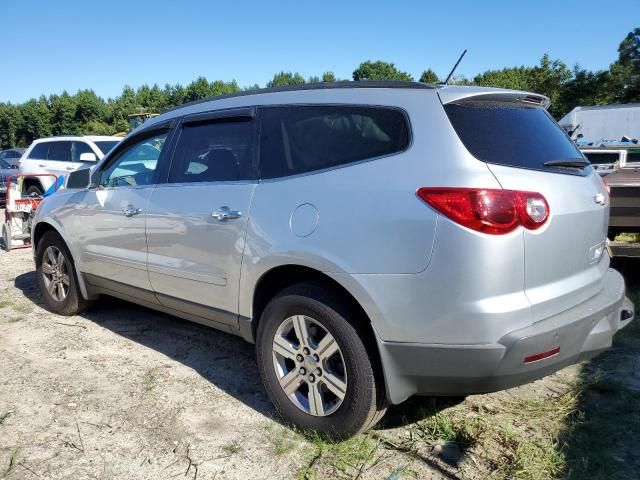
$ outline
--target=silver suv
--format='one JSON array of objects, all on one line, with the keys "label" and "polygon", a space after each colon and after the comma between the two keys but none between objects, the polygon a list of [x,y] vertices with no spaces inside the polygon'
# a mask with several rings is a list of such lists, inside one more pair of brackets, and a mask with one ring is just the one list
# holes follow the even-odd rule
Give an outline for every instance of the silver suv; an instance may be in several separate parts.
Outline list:
[{"label": "silver suv", "polygon": [[112,295],[231,333],[256,344],[258,366],[269,397],[286,421],[336,437],[345,437],[367,429],[382,417],[388,404],[398,404],[413,395],[459,395],[503,389],[537,379],[608,348],[616,331],[628,324],[635,314],[620,274],[610,268],[605,243],[608,219],[608,195],[602,180],[546,111],[548,100],[540,95],[496,89],[386,82],[352,82],[253,92],[205,100],[175,109],[145,123],[106,156],[90,174],[87,169],[71,173],[67,188],[46,199],[36,213],[32,235],[39,286],[51,311],[76,315],[100,295]]}]

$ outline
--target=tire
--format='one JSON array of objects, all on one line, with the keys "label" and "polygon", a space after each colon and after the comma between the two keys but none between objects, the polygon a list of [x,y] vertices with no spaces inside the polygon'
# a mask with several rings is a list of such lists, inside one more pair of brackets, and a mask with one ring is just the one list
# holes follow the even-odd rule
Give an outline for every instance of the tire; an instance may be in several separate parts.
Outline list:
[{"label": "tire", "polygon": [[11,225],[9,222],[5,222],[2,226],[2,236],[4,249],[8,252],[12,249]]},{"label": "tire", "polygon": [[27,196],[41,196],[43,193],[42,189],[38,186],[36,185],[32,185],[28,187],[26,192]]},{"label": "tire", "polygon": [[[77,276],[73,259],[66,245],[58,233],[54,231],[48,231],[42,237],[38,243],[36,251],[36,275],[37,283],[46,305],[47,309],[54,313],[67,316],[75,315],[83,311],[89,306],[90,302],[84,299],[79,289]],[[56,278],[51,271],[51,267],[57,267],[60,258],[59,254],[64,258]],[[65,295],[60,295],[60,287],[49,288],[53,279],[62,283],[61,287]],[[48,251],[53,253],[53,260],[49,255]],[[68,283],[63,282],[65,277]]]},{"label": "tire", "polygon": [[[367,353],[368,342],[358,334],[353,313],[337,295],[319,285],[307,283],[292,286],[282,291],[268,303],[260,319],[257,338],[257,359],[262,380],[270,398],[279,413],[286,421],[306,430],[312,430],[331,439],[337,440],[347,438],[369,429],[382,418],[386,409],[385,398],[380,376],[376,374],[375,361]],[[298,340],[298,332],[307,328],[309,340],[305,343]],[[337,344],[337,351],[326,358],[323,353],[335,349]],[[293,386],[287,394],[281,383]],[[273,343],[276,338],[280,341],[278,347]],[[317,372],[315,379],[311,371]],[[305,344],[309,349],[305,354]]]}]

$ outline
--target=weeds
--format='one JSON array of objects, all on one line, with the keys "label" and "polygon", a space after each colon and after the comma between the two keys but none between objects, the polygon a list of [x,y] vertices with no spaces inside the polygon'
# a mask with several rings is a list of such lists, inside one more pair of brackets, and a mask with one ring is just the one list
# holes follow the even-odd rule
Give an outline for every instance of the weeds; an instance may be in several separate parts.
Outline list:
[{"label": "weeds", "polygon": [[238,453],[242,450],[242,448],[241,444],[237,441],[232,441],[222,447],[223,451],[229,456],[234,455]]},{"label": "weeds", "polygon": [[0,309],[3,309],[8,307],[12,307],[14,304],[14,302],[10,300],[0,300]]},{"label": "weeds", "polygon": [[12,411],[9,411],[2,414],[0,414],[0,426],[2,426],[7,418],[12,414]]},{"label": "weeds", "polygon": [[146,392],[150,392],[156,387],[158,379],[157,374],[157,368],[149,368],[145,373],[143,379],[143,387]]}]

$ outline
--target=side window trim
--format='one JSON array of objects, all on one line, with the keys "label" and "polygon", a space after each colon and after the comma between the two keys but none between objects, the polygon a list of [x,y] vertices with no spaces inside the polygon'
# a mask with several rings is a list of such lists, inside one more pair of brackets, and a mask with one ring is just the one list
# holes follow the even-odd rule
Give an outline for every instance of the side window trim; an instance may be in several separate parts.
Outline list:
[{"label": "side window trim", "polygon": [[240,108],[235,108],[220,110],[216,110],[192,114],[187,115],[183,117],[182,122],[183,125],[220,120],[224,120],[246,118],[254,119],[256,115],[256,107],[242,107]]},{"label": "side window trim", "polygon": [[167,156],[168,148],[168,144],[172,139],[174,131],[170,125],[174,123],[172,120],[170,123],[166,122],[137,134],[133,137],[122,142],[118,145],[105,157],[106,161],[102,162],[99,168],[95,173],[95,181],[91,181],[97,185],[97,188],[107,188],[101,186],[102,181],[102,177],[106,169],[107,169],[132,147],[144,140],[164,133],[168,134],[158,160],[158,166],[154,173],[154,179],[150,185],[144,185],[144,187],[161,183],[159,174],[161,167]]}]

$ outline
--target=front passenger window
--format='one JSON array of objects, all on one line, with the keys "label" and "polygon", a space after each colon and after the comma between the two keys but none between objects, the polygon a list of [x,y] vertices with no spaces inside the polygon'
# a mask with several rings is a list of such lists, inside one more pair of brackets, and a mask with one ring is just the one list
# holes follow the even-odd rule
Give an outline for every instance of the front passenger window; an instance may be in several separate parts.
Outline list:
[{"label": "front passenger window", "polygon": [[164,132],[144,139],[130,146],[118,155],[107,167],[101,174],[100,182],[100,186],[107,187],[130,186],[141,186],[153,184],[158,161],[166,140],[168,133]]}]

